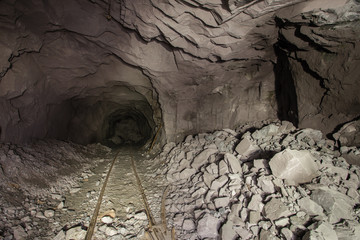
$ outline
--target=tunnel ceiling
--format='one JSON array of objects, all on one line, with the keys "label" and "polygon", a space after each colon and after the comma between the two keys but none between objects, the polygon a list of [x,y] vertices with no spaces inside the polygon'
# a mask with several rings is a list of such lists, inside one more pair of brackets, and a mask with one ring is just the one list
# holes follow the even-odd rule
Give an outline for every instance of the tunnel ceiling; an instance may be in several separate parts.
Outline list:
[{"label": "tunnel ceiling", "polygon": [[360,100],[353,87],[358,79],[359,51],[359,1],[289,0],[274,1],[270,0],[255,1],[225,0],[204,1],[200,0],[107,0],[48,0],[2,0],[0,4],[0,111],[1,141],[21,142],[34,138],[55,137],[84,143],[106,139],[110,122],[116,111],[125,113],[119,119],[127,118],[125,112],[136,118],[145,119],[151,135],[160,124],[164,125],[164,135],[168,141],[179,140],[189,133],[235,127],[246,122],[280,118],[296,121],[303,127],[311,126],[329,132],[341,123],[358,117]]}]

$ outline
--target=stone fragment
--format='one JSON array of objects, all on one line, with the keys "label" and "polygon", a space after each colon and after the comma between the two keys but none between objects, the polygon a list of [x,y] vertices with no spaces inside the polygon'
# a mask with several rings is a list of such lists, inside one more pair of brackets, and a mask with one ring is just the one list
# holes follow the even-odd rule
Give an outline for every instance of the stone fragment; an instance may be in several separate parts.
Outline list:
[{"label": "stone fragment", "polygon": [[53,217],[55,215],[55,211],[50,209],[44,211],[44,216],[47,218]]},{"label": "stone fragment", "polygon": [[229,169],[227,163],[223,160],[222,159],[219,163],[219,173],[220,177],[222,175],[228,174],[229,173]]},{"label": "stone fragment", "polygon": [[135,219],[142,220],[147,220],[147,216],[145,212],[138,212],[140,213],[136,213],[134,216]]},{"label": "stone fragment", "polygon": [[227,239],[231,240],[236,239],[237,234],[235,230],[233,228],[233,223],[231,221],[227,220],[227,222],[222,226],[220,231],[221,237],[221,239]]},{"label": "stone fragment", "polygon": [[304,197],[306,198],[299,199],[297,202],[300,208],[305,211],[308,215],[313,216],[322,216],[324,215],[323,210],[323,208],[315,202],[308,197]]},{"label": "stone fragment", "polygon": [[[298,132],[295,137],[299,141],[304,141],[312,144],[309,145],[313,145],[318,142],[321,141],[322,137],[322,133],[321,131],[309,128],[305,129],[303,129]],[[312,142],[314,143],[311,143]]]},{"label": "stone fragment", "polygon": [[302,240],[317,240],[321,239],[326,240],[338,240],[337,234],[336,233],[332,226],[332,225],[327,222],[321,221],[323,222],[319,222],[315,223],[308,227],[308,228],[312,230],[308,232],[303,236]]},{"label": "stone fragment", "polygon": [[237,153],[241,155],[241,159],[246,159],[256,154],[260,151],[260,149],[255,143],[250,140],[246,138],[245,138],[236,146],[235,150]]},{"label": "stone fragment", "polygon": [[119,233],[118,232],[116,229],[117,228],[112,227],[106,227],[105,230],[105,235],[108,236],[113,236]]},{"label": "stone fragment", "polygon": [[249,223],[252,224],[257,224],[262,218],[260,212],[256,211],[250,211],[249,214]]},{"label": "stone fragment", "polygon": [[229,202],[230,202],[230,198],[228,197],[218,197],[220,198],[215,198],[214,201],[215,207],[218,209],[219,208],[228,206]]},{"label": "stone fragment", "polygon": [[285,204],[278,198],[272,198],[269,202],[265,204],[264,209],[264,213],[267,219],[274,220],[281,218],[282,217],[286,217],[292,214],[291,212]]},{"label": "stone fragment", "polygon": [[85,239],[86,233],[87,232],[80,227],[82,226],[77,226],[79,227],[75,227],[70,229],[66,232],[66,240],[81,239]]},{"label": "stone fragment", "polygon": [[211,184],[211,190],[218,191],[219,189],[220,188],[226,184],[229,178],[225,175],[223,175],[213,181]]},{"label": "stone fragment", "polygon": [[270,160],[269,164],[272,172],[276,177],[290,181],[296,184],[310,182],[313,178],[317,176],[318,167],[315,162],[315,158],[311,155],[309,151],[304,150],[300,151],[287,149],[277,154]]},{"label": "stone fragment", "polygon": [[194,221],[191,219],[185,219],[183,222],[182,229],[186,230],[187,231],[193,231],[196,227]]},{"label": "stone fragment", "polygon": [[291,240],[295,239],[295,237],[293,233],[290,229],[286,228],[282,228],[281,231],[282,236],[287,240]]},{"label": "stone fragment", "polygon": [[240,163],[240,162],[234,155],[230,153],[226,153],[224,157],[227,162],[229,166],[231,174],[232,173],[238,173],[242,174],[242,169]]},{"label": "stone fragment", "polygon": [[258,195],[253,195],[247,207],[249,209],[255,211],[261,212],[264,206],[264,204],[262,202],[262,198],[260,194],[256,194]]},{"label": "stone fragment", "polygon": [[334,134],[333,135],[334,139],[338,141],[339,141],[340,145],[343,146],[360,146],[360,120],[356,120],[358,121],[354,121],[347,123],[343,126],[342,126],[340,130]]},{"label": "stone fragment", "polygon": [[261,221],[257,224],[263,229],[266,230],[270,229],[270,228],[272,225],[273,224],[269,221]]},{"label": "stone fragment", "polygon": [[337,191],[331,189],[327,187],[318,187],[313,190],[311,195],[311,199],[318,204],[323,207],[328,217],[329,223],[335,223],[343,219],[352,219],[352,209],[355,203],[347,196]]},{"label": "stone fragment", "polygon": [[289,225],[290,221],[289,222],[289,218],[282,218],[275,220],[274,223],[277,227],[284,227],[288,225]]},{"label": "stone fragment", "polygon": [[37,211],[35,217],[43,219],[46,218],[43,213],[39,211],[38,213]]},{"label": "stone fragment", "polygon": [[262,176],[258,178],[258,186],[266,193],[270,194],[275,192],[275,187],[270,177],[268,176]]},{"label": "stone fragment", "polygon": [[252,235],[251,231],[250,231],[244,227],[242,226],[234,226],[234,229],[239,236],[239,239],[245,240],[250,239],[252,239],[253,235]]},{"label": "stone fragment", "polygon": [[112,218],[109,216],[105,216],[101,218],[101,222],[106,223],[104,224],[109,224],[113,222],[113,218]]},{"label": "stone fragment", "polygon": [[52,239],[55,240],[65,240],[66,238],[65,232],[62,230],[61,229],[59,233],[58,231],[58,234]]},{"label": "stone fragment", "polygon": [[198,169],[204,164],[208,161],[209,156],[217,152],[217,151],[218,150],[210,148],[212,149],[206,149],[204,150],[195,157],[191,165],[194,169]]},{"label": "stone fragment", "polygon": [[186,168],[184,169],[180,172],[179,177],[182,180],[187,179],[189,178],[196,173],[196,170],[193,168]]},{"label": "stone fragment", "polygon": [[23,240],[27,239],[28,235],[25,231],[23,227],[19,225],[12,228],[14,234],[14,238],[17,240]]},{"label": "stone fragment", "polygon": [[218,236],[218,230],[221,220],[208,213],[205,213],[198,222],[197,225],[197,231],[198,235],[202,238],[209,238],[216,239]]},{"label": "stone fragment", "polygon": [[274,124],[270,124],[260,129],[255,131],[251,136],[255,139],[259,139],[264,138],[271,136],[277,135],[279,128],[280,127]]},{"label": "stone fragment", "polygon": [[260,232],[259,240],[280,240],[280,238],[278,238],[275,234],[274,235],[271,231],[262,229]]}]

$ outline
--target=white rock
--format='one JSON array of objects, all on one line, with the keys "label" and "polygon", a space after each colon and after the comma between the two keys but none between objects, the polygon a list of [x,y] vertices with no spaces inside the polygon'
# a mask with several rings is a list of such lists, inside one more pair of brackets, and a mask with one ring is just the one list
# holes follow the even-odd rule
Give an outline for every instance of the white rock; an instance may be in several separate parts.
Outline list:
[{"label": "white rock", "polygon": [[44,211],[44,216],[47,218],[53,217],[55,215],[55,211],[50,209]]},{"label": "white rock", "polygon": [[317,176],[318,167],[315,162],[315,158],[311,155],[309,151],[304,150],[300,151],[287,149],[276,154],[269,163],[272,172],[276,177],[290,181],[296,184],[310,182],[313,178]]},{"label": "white rock", "polygon": [[109,216],[105,216],[101,218],[101,222],[106,223],[104,224],[109,224],[113,222],[113,218]]},{"label": "white rock", "polygon": [[230,153],[226,153],[224,157],[228,164],[230,169],[231,173],[238,173],[242,174],[242,170],[239,159],[237,159],[234,155]]},{"label": "white rock", "polygon": [[198,235],[202,238],[209,238],[216,239],[218,236],[218,230],[221,220],[215,217],[208,213],[205,213],[198,222],[197,225],[197,231]]}]

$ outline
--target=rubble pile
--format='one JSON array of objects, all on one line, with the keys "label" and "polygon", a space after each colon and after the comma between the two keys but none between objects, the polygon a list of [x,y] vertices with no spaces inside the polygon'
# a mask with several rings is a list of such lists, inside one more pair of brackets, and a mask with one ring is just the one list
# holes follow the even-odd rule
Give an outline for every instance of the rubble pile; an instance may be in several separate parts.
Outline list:
[{"label": "rubble pile", "polygon": [[[254,131],[247,131],[241,135],[234,131],[227,129],[212,133],[186,137],[185,141],[179,144],[171,143],[167,144],[158,158],[167,160],[165,166],[161,169],[170,183],[170,188],[166,203],[166,210],[170,225],[175,227],[179,239],[349,239],[354,239],[360,235],[359,212],[359,186],[360,170],[358,166],[349,164],[342,156],[342,152],[350,150],[339,146],[337,142],[323,138],[321,131],[310,129],[296,129],[291,123],[284,121],[272,123]],[[355,156],[360,156],[359,148],[354,145],[351,149]]]},{"label": "rubble pile", "polygon": [[[0,143],[0,239],[50,239],[53,234],[53,228],[59,228],[59,217],[62,212],[72,212],[64,204],[65,200],[64,196],[66,192],[74,193],[79,190],[76,186],[93,174],[89,169],[92,165],[104,160],[97,155],[107,154],[111,149],[99,144],[90,145],[86,147],[72,143],[54,140],[43,140],[25,145],[18,145],[7,143]],[[81,176],[78,176],[79,172],[83,172]]]}]

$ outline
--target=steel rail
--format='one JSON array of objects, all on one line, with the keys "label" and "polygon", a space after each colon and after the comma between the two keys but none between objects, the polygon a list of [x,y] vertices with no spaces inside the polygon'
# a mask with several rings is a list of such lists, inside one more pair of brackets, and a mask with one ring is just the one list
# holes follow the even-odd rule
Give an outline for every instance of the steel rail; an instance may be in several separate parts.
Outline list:
[{"label": "steel rail", "polygon": [[85,240],[91,240],[91,239],[93,235],[99,212],[101,204],[105,190],[109,177],[115,162],[120,152],[121,151],[118,151],[112,162],[112,163],[109,169],[104,183],[101,189],[95,209],[91,220],[85,237]]}]

